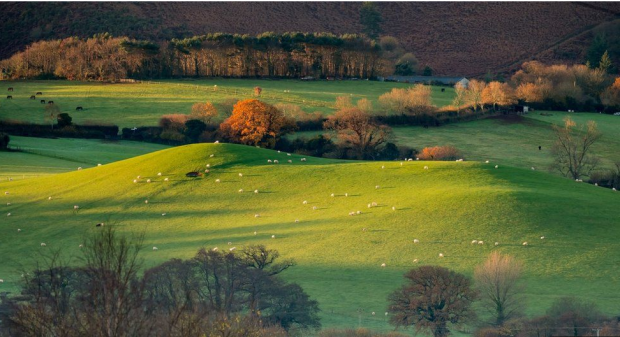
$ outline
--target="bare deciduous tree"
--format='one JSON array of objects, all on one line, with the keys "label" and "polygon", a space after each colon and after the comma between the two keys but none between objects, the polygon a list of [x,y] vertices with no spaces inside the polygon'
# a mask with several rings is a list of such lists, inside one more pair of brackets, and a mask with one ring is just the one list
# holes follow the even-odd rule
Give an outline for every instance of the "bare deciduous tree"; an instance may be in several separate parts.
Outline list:
[{"label": "bare deciduous tree", "polygon": [[379,124],[373,121],[370,115],[356,108],[351,108],[338,111],[336,114],[330,116],[324,124],[324,128],[337,133],[339,142],[344,145],[352,147],[361,159],[365,159],[374,157],[377,149],[389,139],[391,129],[387,126]]},{"label": "bare deciduous tree", "polygon": [[487,260],[475,269],[474,276],[476,286],[479,291],[481,299],[485,307],[494,315],[495,325],[500,326],[506,321],[518,316],[522,312],[524,299],[522,295],[523,286],[519,283],[522,269],[522,265],[511,256],[502,254],[496,251],[491,253]]},{"label": "bare deciduous tree", "polygon": [[598,158],[591,153],[591,148],[602,136],[597,127],[595,121],[589,121],[586,127],[578,128],[576,123],[570,117],[566,117],[564,126],[554,126],[556,141],[551,150],[555,158],[553,163],[552,168],[557,170],[565,176],[574,179],[578,179],[585,175],[589,175],[598,165]]}]

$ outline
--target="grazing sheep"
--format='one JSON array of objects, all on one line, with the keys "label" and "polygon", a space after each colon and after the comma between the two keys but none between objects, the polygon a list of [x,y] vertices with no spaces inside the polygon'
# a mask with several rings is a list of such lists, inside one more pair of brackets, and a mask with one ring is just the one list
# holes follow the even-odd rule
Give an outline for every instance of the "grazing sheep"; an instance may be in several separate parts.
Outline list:
[{"label": "grazing sheep", "polygon": [[305,162],[306,162],[306,158],[301,158],[300,161]]},{"label": "grazing sheep", "polygon": [[312,209],[315,210],[318,208],[315,206],[313,206]]},{"label": "grazing sheep", "polygon": [[613,192],[617,191],[615,187],[611,189],[613,190],[611,191],[615,191]]},{"label": "grazing sheep", "polygon": [[11,216],[11,213],[7,213],[7,217]]},{"label": "grazing sheep", "polygon": [[241,173],[239,173],[239,177],[243,177],[243,174]]},{"label": "grazing sheep", "polygon": [[308,203],[308,202],[304,200],[302,203],[303,205],[304,203],[304,205]]},{"label": "grazing sheep", "polygon": [[83,244],[81,244],[80,243],[79,248],[83,248]]},{"label": "grazing sheep", "polygon": [[140,179],[142,177],[139,175],[138,174],[137,179]]},{"label": "grazing sheep", "polygon": [[211,153],[210,158],[213,158],[214,156],[214,154],[212,154]]},{"label": "grazing sheep", "polygon": [[370,313],[374,316],[375,314],[375,312]]},{"label": "grazing sheep", "polygon": [[403,162],[400,162],[400,166],[403,166]]},{"label": "grazing sheep", "polygon": [[99,167],[103,165],[100,163],[97,164],[98,168]]},{"label": "grazing sheep", "polygon": [[271,238],[274,239],[275,239],[275,235],[272,235]]},{"label": "grazing sheep", "polygon": [[218,142],[217,140],[213,143],[218,144],[219,144],[219,140]]},{"label": "grazing sheep", "polygon": [[146,201],[143,203],[148,204],[148,200],[144,200]]},{"label": "grazing sheep", "polygon": [[366,206],[369,208],[373,207],[372,206],[370,203]]},{"label": "grazing sheep", "polygon": [[209,168],[210,168],[210,164],[207,164],[206,167]]},{"label": "grazing sheep", "polygon": [[419,240],[418,239],[414,239],[413,242],[414,244],[418,244],[419,242]]},{"label": "grazing sheep", "polygon": [[343,194],[346,196],[344,197],[348,197],[348,193]]},{"label": "grazing sheep", "polygon": [[289,153],[287,153],[287,156],[291,156],[291,154]]},{"label": "grazing sheep", "polygon": [[255,189],[257,190],[254,190],[254,193],[257,194],[259,193],[259,190]]},{"label": "grazing sheep", "polygon": [[528,246],[528,242],[523,242],[522,245],[524,246]]},{"label": "grazing sheep", "polygon": [[151,183],[151,179],[147,179],[147,183]]},{"label": "grazing sheep", "polygon": [[418,263],[418,259],[414,259],[413,262],[414,263]]},{"label": "grazing sheep", "polygon": [[393,205],[392,210],[395,211],[396,209],[395,205],[394,207]]},{"label": "grazing sheep", "polygon": [[40,246],[42,247],[46,247],[46,244],[45,243],[41,243]]},{"label": "grazing sheep", "polygon": [[78,167],[77,169],[78,171],[83,169],[81,168],[83,167]]},{"label": "grazing sheep", "polygon": [[499,245],[499,242],[495,242],[494,245],[497,246]]},{"label": "grazing sheep", "polygon": [[596,186],[598,186],[598,183],[593,184]]},{"label": "grazing sheep", "polygon": [[78,210],[80,207],[78,205],[74,205],[74,210]]},{"label": "grazing sheep", "polygon": [[160,172],[156,175],[161,176],[162,176],[162,173]]},{"label": "grazing sheep", "polygon": [[382,263],[381,266],[382,267],[386,267],[386,263]]},{"label": "grazing sheep", "polygon": [[535,167],[531,167],[531,170],[535,170]]},{"label": "grazing sheep", "polygon": [[220,179],[216,179],[215,181],[216,183],[220,183],[221,182]]},{"label": "grazing sheep", "polygon": [[499,166],[497,165],[495,165],[495,169],[498,169]]},{"label": "grazing sheep", "polygon": [[362,231],[365,232],[367,231],[367,228],[363,228]]},{"label": "grazing sheep", "polygon": [[273,164],[277,164],[280,162],[277,160],[272,161],[275,163]]},{"label": "grazing sheep", "polygon": [[444,256],[444,254],[443,253],[439,253],[438,257],[439,256],[441,258],[445,257]]},{"label": "grazing sheep", "polygon": [[9,192],[8,191],[3,194],[8,195],[9,195]]},{"label": "grazing sheep", "polygon": [[229,242],[226,244],[231,245],[232,245],[232,242]]},{"label": "grazing sheep", "polygon": [[478,240],[472,240],[471,244],[477,244],[478,242]]},{"label": "grazing sheep", "polygon": [[349,216],[352,216],[356,214],[353,212],[349,212]]},{"label": "grazing sheep", "polygon": [[256,214],[254,215],[255,217],[256,218],[260,217],[260,214]]},{"label": "grazing sheep", "polygon": [[228,250],[232,252],[233,251],[237,248],[236,247],[232,247]]},{"label": "grazing sheep", "polygon": [[375,202],[371,202],[373,203],[371,204],[374,208],[375,207],[379,205]]},{"label": "grazing sheep", "polygon": [[299,220],[297,219],[296,218],[295,223],[299,223]]},{"label": "grazing sheep", "polygon": [[272,160],[270,159],[268,159],[268,163],[272,163]]},{"label": "grazing sheep", "polygon": [[239,189],[239,191],[237,192],[242,193],[243,191],[243,189]]},{"label": "grazing sheep", "polygon": [[162,216],[166,216],[167,213],[162,213]]},{"label": "grazing sheep", "polygon": [[545,239],[545,236],[541,236],[540,239],[543,240]]},{"label": "grazing sheep", "polygon": [[17,229],[18,232],[21,232],[21,229]]},{"label": "grazing sheep", "polygon": [[7,202],[7,206],[10,206],[12,204],[9,202]]},{"label": "grazing sheep", "polygon": [[104,223],[98,223],[97,222],[96,227],[100,227],[104,226]]},{"label": "grazing sheep", "polygon": [[484,242],[482,241],[478,241],[478,245],[484,245]]},{"label": "grazing sheep", "polygon": [[359,215],[363,212],[360,211],[357,211],[356,214]]},{"label": "grazing sheep", "polygon": [[254,231],[254,235],[257,235],[257,233],[258,232]]},{"label": "grazing sheep", "polygon": [[333,193],[332,192],[330,196],[332,197],[335,197],[335,194]]},{"label": "grazing sheep", "polygon": [[169,178],[165,178],[164,181],[167,181],[165,182],[169,181]]},{"label": "grazing sheep", "polygon": [[214,252],[218,251],[218,247],[215,247],[211,250]]},{"label": "grazing sheep", "polygon": [[138,182],[135,178],[133,181],[133,183],[137,183]]},{"label": "grazing sheep", "polygon": [[48,196],[48,200],[52,200],[52,199],[51,195],[49,198]]},{"label": "grazing sheep", "polygon": [[419,157],[416,157],[416,161],[419,161]]},{"label": "grazing sheep", "polygon": [[4,280],[2,279],[0,279],[0,283],[4,283]]},{"label": "grazing sheep", "polygon": [[430,168],[428,166],[424,166],[424,170],[428,170]]},{"label": "grazing sheep", "polygon": [[209,169],[204,169],[206,170],[203,172],[208,173],[211,171]]},{"label": "grazing sheep", "polygon": [[376,184],[375,189],[379,189],[380,187],[381,186],[377,185]]},{"label": "grazing sheep", "polygon": [[158,248],[154,246],[153,249],[153,251],[157,251],[158,249]]},{"label": "grazing sheep", "polygon": [[386,167],[382,165],[381,168],[382,169],[384,169]]}]

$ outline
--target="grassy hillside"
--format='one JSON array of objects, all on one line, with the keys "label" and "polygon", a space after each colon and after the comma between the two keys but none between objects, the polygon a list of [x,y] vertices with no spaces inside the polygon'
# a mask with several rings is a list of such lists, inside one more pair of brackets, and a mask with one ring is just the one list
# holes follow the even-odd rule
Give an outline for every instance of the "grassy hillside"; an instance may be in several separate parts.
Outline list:
[{"label": "grassy hillside", "polygon": [[[216,80],[182,81],[130,84],[111,84],[59,81],[50,81],[0,82],[0,92],[7,92],[7,87],[14,87],[13,100],[1,99],[0,104],[0,119],[10,119],[40,123],[44,123],[44,104],[39,103],[41,99],[54,101],[64,112],[68,112],[78,124],[90,121],[97,123],[111,123],[124,127],[156,125],[161,115],[172,113],[189,113],[194,103],[208,101],[219,103],[229,98],[253,98],[253,87],[260,86],[263,90],[261,99],[273,104],[278,103],[298,104],[306,112],[320,111],[326,113],[331,113],[337,96],[351,96],[353,101],[363,98],[370,99],[378,108],[378,97],[396,87],[400,88],[411,86],[406,84],[370,81],[328,81],[305,82],[294,80],[250,80],[218,79]],[[442,93],[440,87],[433,87],[432,97],[434,105],[441,106],[450,104],[453,98],[453,88],[448,88]],[[43,92],[36,101],[28,98],[36,92]],[[82,106],[84,111],[75,111],[77,106]]]},{"label": "grassy hillside", "polygon": [[[407,50],[416,54],[422,66],[429,65],[439,73],[455,75],[482,75],[488,71],[497,72],[511,65],[539,55],[550,61],[563,58],[570,62],[580,62],[592,36],[591,30],[602,23],[617,17],[620,6],[613,2],[590,4],[586,6],[576,3],[531,3],[526,6],[516,3],[468,3],[462,2],[444,3],[386,2],[377,4],[384,20],[382,27],[385,34],[398,37]],[[239,3],[235,2],[185,3],[147,2],[139,3],[20,3],[0,3],[0,57],[5,58],[36,40],[74,36],[89,37],[97,33],[108,32],[114,35],[157,40],[216,32],[257,34],[267,31],[282,32],[289,31],[347,33],[362,33],[359,21],[360,2],[339,3],[307,2],[302,4],[290,2]]]},{"label": "grassy hillside", "polygon": [[[298,261],[298,266],[284,273],[288,280],[299,282],[321,305],[324,326],[353,327],[358,325],[358,310],[362,310],[362,326],[380,330],[388,330],[384,316],[371,316],[371,312],[385,312],[387,294],[401,284],[403,272],[419,264],[438,264],[469,274],[493,249],[512,254],[525,263],[529,314],[542,313],[552,300],[563,295],[573,295],[594,300],[608,313],[619,313],[620,261],[616,253],[620,248],[619,193],[527,169],[513,168],[500,161],[489,164],[473,162],[376,162],[352,162],[310,158],[302,163],[299,156],[245,146],[224,144],[200,144],[173,148],[102,166],[48,177],[0,183],[1,215],[0,220],[0,278],[4,279],[0,291],[13,290],[20,277],[20,267],[28,268],[38,253],[57,248],[70,255],[77,255],[84,235],[97,230],[96,223],[115,224],[123,232],[146,231],[146,248],[142,255],[149,266],[173,257],[190,257],[200,246],[239,249],[248,244],[265,244]],[[205,168],[208,163],[212,170],[205,178],[193,179],[183,176],[188,171]],[[472,239],[485,240],[485,246],[469,245]],[[269,164],[266,159],[278,159],[281,164]],[[362,215],[348,216],[349,212],[360,210]],[[378,207],[368,208],[367,203],[378,202]],[[80,205],[80,211],[74,212],[73,205]],[[137,184],[132,182],[139,174],[141,178]]]},{"label": "grassy hillside", "polygon": [[21,151],[19,152],[0,152],[0,180],[29,178],[73,171],[79,167],[86,168],[117,161],[168,148],[164,145],[125,141],[112,141],[77,139],[53,139],[11,136],[10,147]]}]

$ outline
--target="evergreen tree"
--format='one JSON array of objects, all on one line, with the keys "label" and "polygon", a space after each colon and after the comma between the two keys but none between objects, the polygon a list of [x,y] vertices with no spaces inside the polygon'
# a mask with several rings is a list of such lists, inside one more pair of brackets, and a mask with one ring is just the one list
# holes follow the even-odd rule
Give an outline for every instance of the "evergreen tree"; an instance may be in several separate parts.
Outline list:
[{"label": "evergreen tree", "polygon": [[363,28],[362,29],[363,33],[372,39],[375,39],[382,33],[381,24],[383,20],[379,11],[376,4],[371,2],[364,2],[361,8],[360,13],[360,22]]},{"label": "evergreen tree", "polygon": [[607,73],[608,73],[612,65],[612,62],[609,56],[609,55],[608,51],[605,51],[600,60],[598,68],[603,71]]},{"label": "evergreen tree", "polygon": [[587,52],[586,59],[594,69],[598,67],[601,59],[604,54],[608,49],[608,44],[605,35],[601,34],[596,35],[592,42],[590,47]]}]

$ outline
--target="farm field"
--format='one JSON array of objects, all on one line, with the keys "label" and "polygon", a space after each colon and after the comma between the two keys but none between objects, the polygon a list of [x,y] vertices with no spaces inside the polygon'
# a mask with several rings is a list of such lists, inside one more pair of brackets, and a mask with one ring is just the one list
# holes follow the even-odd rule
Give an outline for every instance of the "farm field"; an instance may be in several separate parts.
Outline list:
[{"label": "farm field", "polygon": [[[562,125],[565,117],[569,116],[580,125],[584,125],[590,120],[596,121],[603,138],[593,148],[594,153],[601,158],[600,168],[610,168],[614,162],[620,162],[620,117],[616,116],[587,113],[570,113],[553,111],[551,116],[543,116],[538,113],[531,113],[523,117],[513,116],[486,119],[468,122],[448,124],[440,127],[425,128],[416,126],[398,127],[393,127],[393,140],[396,144],[413,147],[419,151],[425,147],[443,145],[452,145],[458,148],[467,160],[482,161],[489,160],[507,165],[523,168],[529,168],[534,167],[538,170],[548,171],[552,160],[550,149],[554,142],[554,134],[553,125]],[[288,137],[310,137],[323,133],[319,131],[299,132]],[[538,146],[542,146],[542,150],[538,151]]]},{"label": "farm field", "polygon": [[20,152],[0,152],[0,180],[29,178],[73,171],[79,167],[86,168],[117,161],[168,148],[164,145],[127,141],[112,141],[77,139],[56,139],[25,137],[11,136],[11,147],[20,150]]},{"label": "farm field", "polygon": [[[309,158],[302,163],[299,156],[232,144],[197,144],[172,148],[101,166],[40,178],[0,182],[0,187],[3,213],[0,219],[0,277],[4,279],[0,291],[15,291],[21,269],[31,266],[38,253],[58,248],[71,257],[77,255],[84,235],[96,230],[95,223],[113,224],[124,233],[145,231],[146,247],[142,254],[148,266],[176,257],[191,257],[199,247],[240,248],[250,244],[264,244],[297,261],[297,266],[283,273],[286,280],[299,282],[311,296],[319,301],[323,327],[356,327],[361,311],[361,326],[387,332],[390,328],[384,316],[387,295],[402,283],[402,273],[419,264],[437,264],[471,275],[475,266],[483,261],[491,251],[498,250],[513,255],[525,264],[529,315],[540,314],[559,296],[571,295],[595,301],[605,313],[618,313],[620,300],[620,224],[617,211],[620,207],[620,193],[529,169],[516,168],[502,162],[495,168],[496,161],[486,164],[479,162],[389,162],[357,162]],[[183,173],[212,165],[211,173],[200,179],[186,178]],[[472,239],[485,240],[485,246],[470,245]],[[266,159],[279,159],[280,165],[268,164]],[[362,215],[348,216],[349,212],[361,210]],[[379,207],[367,208],[370,202],[377,202]],[[139,174],[142,178],[138,184],[132,182]],[[80,205],[80,212],[74,212],[73,205]]]},{"label": "farm field", "polygon": [[[319,81],[273,80],[213,79],[113,84],[65,81],[0,81],[0,92],[6,93],[9,87],[14,87],[13,100],[3,98],[0,102],[0,118],[39,123],[44,123],[44,105],[39,100],[54,101],[63,111],[69,113],[77,124],[88,122],[114,124],[120,127],[149,126],[157,124],[161,115],[173,113],[189,113],[193,103],[208,101],[218,104],[230,98],[242,99],[254,97],[253,88],[258,85],[263,89],[261,99],[271,104],[286,103],[298,105],[307,112],[320,111],[327,114],[332,113],[336,96],[350,95],[354,101],[363,98],[370,99],[377,107],[379,96],[395,87],[404,88],[411,85],[401,83],[369,81]],[[432,99],[435,105],[442,106],[450,104],[454,93],[453,87],[446,87],[443,93],[440,87],[433,87]],[[28,99],[37,92],[44,93],[35,100]],[[84,107],[84,111],[75,111],[78,106]]]}]

